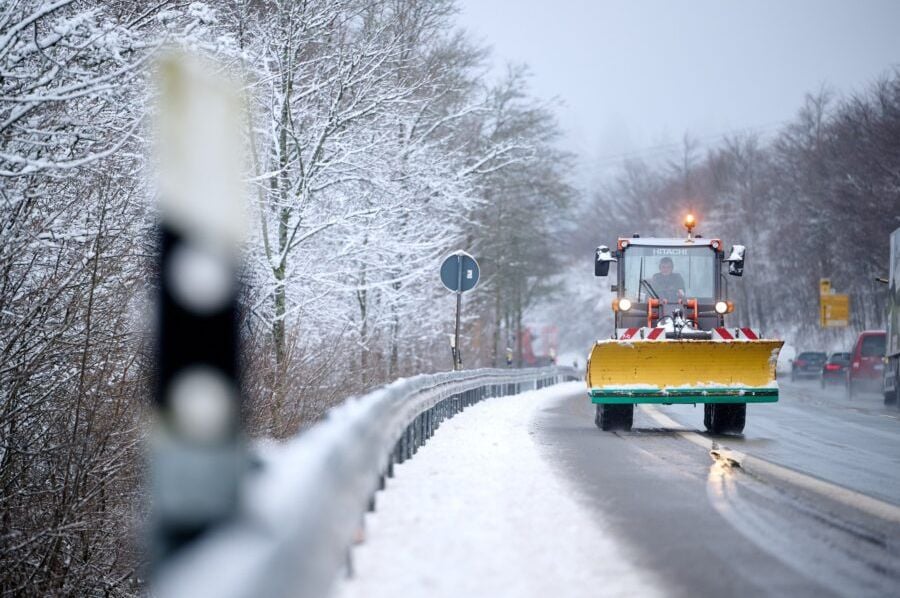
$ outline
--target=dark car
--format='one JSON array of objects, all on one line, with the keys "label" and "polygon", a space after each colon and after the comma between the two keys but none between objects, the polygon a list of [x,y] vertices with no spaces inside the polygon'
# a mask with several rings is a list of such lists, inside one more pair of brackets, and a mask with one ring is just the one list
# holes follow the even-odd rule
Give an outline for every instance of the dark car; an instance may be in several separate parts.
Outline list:
[{"label": "dark car", "polygon": [[827,358],[825,352],[802,352],[792,361],[791,378],[791,382],[804,378],[811,379],[820,377],[822,368]]},{"label": "dark car", "polygon": [[883,359],[885,354],[886,342],[886,332],[874,330],[861,332],[851,353],[851,362],[847,374],[847,396],[852,399],[857,392],[865,390],[875,392],[881,390],[884,365]]},{"label": "dark car", "polygon": [[831,355],[822,367],[821,374],[821,386],[823,389],[828,386],[836,384],[843,385],[846,383],[847,372],[850,365],[851,354],[847,352],[838,352]]}]

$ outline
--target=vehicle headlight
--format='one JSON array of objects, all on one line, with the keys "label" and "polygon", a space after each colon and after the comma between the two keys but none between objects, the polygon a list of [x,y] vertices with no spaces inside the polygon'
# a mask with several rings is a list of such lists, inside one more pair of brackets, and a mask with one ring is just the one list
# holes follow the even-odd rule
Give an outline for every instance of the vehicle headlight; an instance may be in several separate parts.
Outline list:
[{"label": "vehicle headlight", "polygon": [[723,315],[728,312],[728,304],[724,301],[720,301],[715,304],[715,310],[718,314]]},{"label": "vehicle headlight", "polygon": [[622,311],[628,311],[632,307],[632,303],[629,299],[625,298],[624,298],[619,301],[619,310]]}]

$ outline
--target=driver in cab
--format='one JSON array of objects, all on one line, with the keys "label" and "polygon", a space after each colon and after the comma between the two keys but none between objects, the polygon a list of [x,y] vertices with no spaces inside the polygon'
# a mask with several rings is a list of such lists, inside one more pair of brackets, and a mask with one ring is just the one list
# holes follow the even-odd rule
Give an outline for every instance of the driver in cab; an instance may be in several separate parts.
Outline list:
[{"label": "driver in cab", "polygon": [[663,257],[659,263],[659,272],[653,275],[651,282],[653,288],[661,299],[671,302],[679,302],[684,296],[684,290],[685,284],[681,275],[673,271],[674,266],[671,257]]}]

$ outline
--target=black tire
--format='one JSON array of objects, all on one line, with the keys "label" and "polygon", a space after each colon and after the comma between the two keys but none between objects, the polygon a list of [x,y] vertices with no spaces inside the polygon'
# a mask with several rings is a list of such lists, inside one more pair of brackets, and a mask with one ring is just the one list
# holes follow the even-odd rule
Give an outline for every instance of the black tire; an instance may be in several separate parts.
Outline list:
[{"label": "black tire", "polygon": [[739,403],[737,404],[708,404],[710,411],[709,424],[707,428],[711,434],[741,434],[744,428],[746,419],[746,403]]},{"label": "black tire", "polygon": [[608,405],[598,404],[596,410],[595,423],[601,430],[606,431],[620,430],[627,431],[631,430],[633,423],[633,416],[634,404]]},{"label": "black tire", "polygon": [[704,425],[705,429],[710,430],[712,425],[712,415],[714,404],[706,403],[708,404],[704,404]]},{"label": "black tire", "polygon": [[894,391],[884,391],[884,405],[889,406],[887,405],[892,405],[896,403],[898,393],[896,388]]}]

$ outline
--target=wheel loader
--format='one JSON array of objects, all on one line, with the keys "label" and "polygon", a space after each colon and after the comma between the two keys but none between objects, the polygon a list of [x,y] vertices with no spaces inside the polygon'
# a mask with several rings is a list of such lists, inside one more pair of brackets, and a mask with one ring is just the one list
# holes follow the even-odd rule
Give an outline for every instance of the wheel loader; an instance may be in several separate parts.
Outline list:
[{"label": "wheel loader", "polygon": [[617,271],[612,307],[615,320],[615,334],[609,339],[595,342],[586,366],[586,381],[592,403],[596,405],[596,425],[603,430],[631,430],[635,404],[704,404],[704,425],[712,434],[732,434],[744,431],[747,404],[777,402],[776,362],[783,341],[763,338],[758,330],[748,327],[735,327],[725,320],[735,309],[727,294],[728,276],[743,276],[745,247],[737,244],[726,254],[721,238],[703,238],[693,232],[697,220],[690,214],[683,221],[688,235],[680,238],[620,237],[614,250],[602,245],[595,253],[595,276],[606,277],[614,263]]}]

